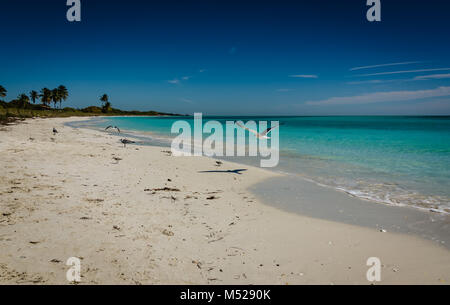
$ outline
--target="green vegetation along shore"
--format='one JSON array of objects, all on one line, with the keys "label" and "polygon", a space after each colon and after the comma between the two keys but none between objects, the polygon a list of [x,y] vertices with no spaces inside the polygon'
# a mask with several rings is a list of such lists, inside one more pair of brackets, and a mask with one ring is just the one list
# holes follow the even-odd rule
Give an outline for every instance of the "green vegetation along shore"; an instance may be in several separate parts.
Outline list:
[{"label": "green vegetation along shore", "polygon": [[126,111],[113,108],[108,95],[104,94],[99,98],[100,106],[92,106],[81,109],[77,109],[68,107],[62,107],[62,103],[66,101],[69,97],[69,92],[66,87],[62,85],[54,89],[42,88],[39,93],[33,90],[28,94],[22,93],[17,98],[7,102],[2,99],[7,97],[7,91],[4,87],[0,85],[0,124],[8,124],[21,119],[41,117],[40,118],[62,117],[83,116],[124,116],[128,115],[149,116],[177,115],[176,114],[156,112],[157,111]]}]

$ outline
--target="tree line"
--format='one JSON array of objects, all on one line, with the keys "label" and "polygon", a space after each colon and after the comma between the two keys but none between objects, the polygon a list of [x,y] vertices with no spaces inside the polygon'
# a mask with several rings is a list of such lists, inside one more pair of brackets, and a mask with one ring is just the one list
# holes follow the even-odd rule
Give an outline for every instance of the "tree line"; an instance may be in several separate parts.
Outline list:
[{"label": "tree line", "polygon": [[[21,108],[25,108],[27,104],[35,103],[40,100],[41,104],[47,107],[51,107],[52,102],[55,109],[57,109],[58,103],[61,110],[62,106],[62,102],[67,100],[69,96],[69,90],[63,85],[61,85],[56,88],[52,89],[47,88],[43,88],[38,92],[34,90],[30,91],[28,95],[24,93],[20,94],[19,95],[16,100],[12,101],[16,105]],[[107,94],[103,94],[100,98],[100,102],[102,103],[102,112],[106,113],[112,110],[112,107]],[[7,90],[0,84],[0,98],[4,98],[7,94]]]},{"label": "tree line", "polygon": [[[28,95],[24,93],[20,94],[19,95],[16,100],[20,107],[24,108],[28,104],[31,102],[35,105],[38,100],[44,105],[50,107],[53,102],[54,108],[58,108],[57,107],[58,102],[61,109],[62,105],[62,102],[67,100],[69,96],[69,91],[64,85],[60,85],[59,87],[52,89],[45,88],[41,89],[40,93],[34,90],[30,91]],[[7,90],[0,84],[0,98],[4,98],[7,94]]]}]

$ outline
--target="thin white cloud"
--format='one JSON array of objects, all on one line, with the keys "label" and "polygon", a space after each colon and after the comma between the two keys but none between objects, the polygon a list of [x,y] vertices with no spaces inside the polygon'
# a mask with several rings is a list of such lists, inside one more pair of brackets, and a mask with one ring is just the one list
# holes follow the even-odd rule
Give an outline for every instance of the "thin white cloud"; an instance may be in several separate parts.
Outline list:
[{"label": "thin white cloud", "polygon": [[295,89],[281,88],[282,89],[278,89],[275,91],[280,92],[288,92],[295,91]]},{"label": "thin white cloud", "polygon": [[195,103],[191,100],[186,98],[182,98],[179,100],[185,103],[192,104],[193,104]]},{"label": "thin white cloud", "polygon": [[419,61],[411,61],[409,62],[399,62],[395,63],[381,64],[368,66],[354,67],[349,70],[351,71],[355,71],[359,70],[376,68],[383,67],[392,66],[403,65],[407,65],[412,64],[423,63]]},{"label": "thin white cloud", "polygon": [[433,74],[431,75],[416,76],[414,79],[415,80],[421,80],[438,79],[443,79],[450,78],[450,74]]},{"label": "thin white cloud", "polygon": [[426,90],[406,91],[377,92],[357,96],[343,97],[333,97],[328,99],[316,101],[308,101],[304,104],[311,105],[352,105],[389,102],[411,100],[427,98],[450,96],[450,87],[440,87],[433,89]]},{"label": "thin white cloud", "polygon": [[345,84],[352,85],[369,84],[377,84],[389,82],[391,82],[394,80],[369,80],[365,81],[358,81],[348,82]]},{"label": "thin white cloud", "polygon": [[446,71],[450,70],[450,68],[436,68],[434,69],[428,69],[410,70],[399,71],[385,72],[377,73],[365,74],[361,74],[356,76],[370,76],[389,75],[397,74],[416,73],[422,72],[441,71]]},{"label": "thin white cloud", "polygon": [[173,79],[175,80],[169,80],[168,83],[173,84],[178,84],[181,82],[177,79]]},{"label": "thin white cloud", "polygon": [[346,84],[351,85],[370,84],[376,84],[395,83],[399,83],[404,82],[415,81],[415,79],[411,78],[403,78],[401,79],[390,79],[382,80],[378,79],[374,80],[360,81],[347,82]]},{"label": "thin white cloud", "polygon": [[317,79],[318,77],[318,75],[289,75],[289,77],[294,78],[302,78]]},{"label": "thin white cloud", "polygon": [[346,82],[346,84],[351,85],[372,84],[396,83],[403,82],[408,82],[425,80],[442,79],[446,79],[450,78],[450,74],[430,74],[432,75],[427,75],[417,76],[413,78],[401,79],[392,79],[382,80],[378,79],[374,80],[358,81]]},{"label": "thin white cloud", "polygon": [[[194,75],[189,75],[181,77],[180,79],[176,78],[172,80],[169,80],[168,83],[172,84],[177,85],[182,83],[182,81],[188,81],[194,78],[196,74],[194,72]],[[199,73],[203,73],[207,71],[206,69],[201,69],[197,72]]]}]

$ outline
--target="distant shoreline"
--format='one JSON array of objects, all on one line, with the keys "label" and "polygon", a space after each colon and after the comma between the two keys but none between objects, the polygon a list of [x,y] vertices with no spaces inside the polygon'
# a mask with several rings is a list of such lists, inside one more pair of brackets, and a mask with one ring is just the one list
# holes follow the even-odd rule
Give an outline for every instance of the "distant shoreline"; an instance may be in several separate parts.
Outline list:
[{"label": "distant shoreline", "polygon": [[127,111],[111,108],[107,111],[99,107],[95,106],[79,109],[68,107],[60,109],[56,108],[53,108],[43,105],[24,103],[21,107],[17,101],[8,102],[0,101],[0,125],[3,125],[11,123],[17,120],[21,120],[29,118],[54,118],[77,117],[112,117],[129,116],[142,117],[146,116],[151,117],[168,116],[183,116],[185,115],[151,111]]}]

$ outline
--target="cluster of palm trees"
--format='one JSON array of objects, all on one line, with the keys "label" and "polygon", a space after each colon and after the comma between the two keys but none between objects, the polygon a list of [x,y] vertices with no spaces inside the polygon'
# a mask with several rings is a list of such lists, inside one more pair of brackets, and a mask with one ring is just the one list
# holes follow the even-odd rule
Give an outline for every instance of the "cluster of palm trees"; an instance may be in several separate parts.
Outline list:
[{"label": "cluster of palm trees", "polygon": [[[15,101],[18,103],[19,107],[24,108],[31,102],[35,105],[37,100],[41,100],[39,101],[46,106],[50,106],[52,102],[55,108],[57,108],[57,103],[61,107],[63,101],[66,101],[69,96],[68,90],[65,86],[61,85],[53,90],[46,88],[41,89],[39,93],[34,90],[30,91],[29,95],[23,93],[19,95]],[[107,94],[103,94],[100,98],[100,102],[102,103],[102,112],[106,113],[112,111],[112,106],[109,100],[109,96]],[[6,97],[7,91],[4,87],[0,85],[0,98]]]},{"label": "cluster of palm trees", "polygon": [[66,87],[62,85],[60,85],[60,86],[54,89],[50,89],[46,88],[41,89],[40,94],[35,91],[34,90],[30,92],[30,97],[34,104],[36,100],[40,98],[42,104],[49,106],[53,101],[54,107],[55,108],[56,108],[58,103],[59,103],[61,109],[62,102],[68,100],[66,99],[70,96]]},{"label": "cluster of palm trees", "polygon": [[[62,102],[67,100],[69,96],[68,90],[65,86],[61,85],[54,89],[43,88],[39,93],[33,90],[28,94],[23,93],[18,96],[17,100],[22,108],[31,101],[32,101],[34,105],[39,98],[42,104],[49,106],[53,103],[56,109],[58,102],[61,109]],[[7,90],[2,86],[0,84],[0,97],[6,97]]]}]

